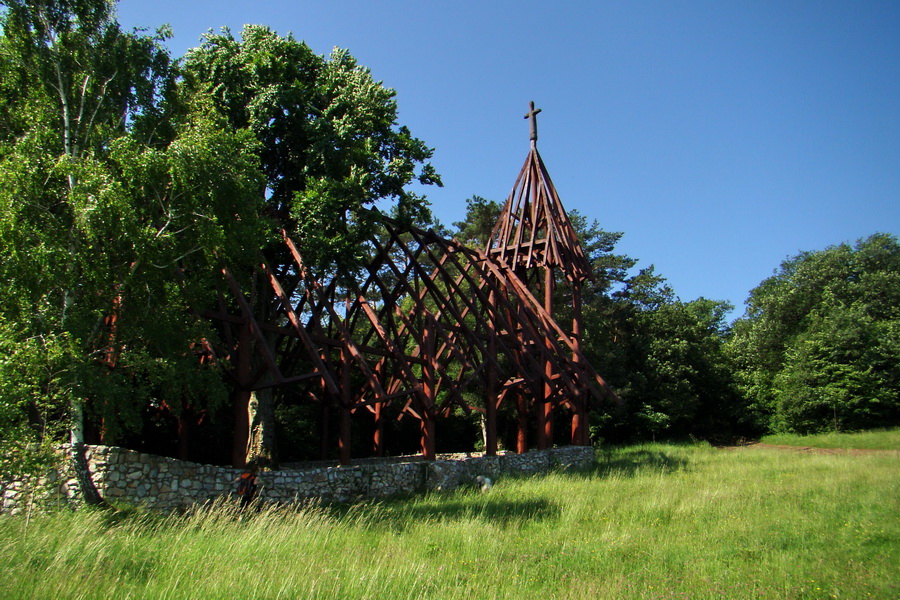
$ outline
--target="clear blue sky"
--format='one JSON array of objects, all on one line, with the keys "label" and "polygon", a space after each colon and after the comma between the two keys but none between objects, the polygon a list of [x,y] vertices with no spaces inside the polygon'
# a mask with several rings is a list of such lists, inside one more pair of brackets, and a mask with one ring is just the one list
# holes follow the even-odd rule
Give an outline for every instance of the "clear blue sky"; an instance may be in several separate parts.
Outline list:
[{"label": "clear blue sky", "polygon": [[436,216],[447,226],[464,217],[465,199],[475,194],[504,202],[528,150],[528,125],[523,116],[531,99],[540,109],[538,146],[565,206],[599,221],[604,229],[626,233],[617,250],[656,267],[684,301],[704,297],[732,302],[740,315],[749,291],[772,273],[786,257],[884,231],[900,236],[900,2],[894,1],[588,1],[562,2],[459,0],[453,2],[334,0],[122,0],[117,11],[124,27],[173,25],[175,37],[168,43],[175,58],[183,55],[206,30],[228,26],[237,34],[245,23],[263,24],[306,41],[315,52],[327,55],[334,46],[346,48],[385,85],[396,89],[401,121],[436,151],[433,161],[446,187],[426,191]]}]

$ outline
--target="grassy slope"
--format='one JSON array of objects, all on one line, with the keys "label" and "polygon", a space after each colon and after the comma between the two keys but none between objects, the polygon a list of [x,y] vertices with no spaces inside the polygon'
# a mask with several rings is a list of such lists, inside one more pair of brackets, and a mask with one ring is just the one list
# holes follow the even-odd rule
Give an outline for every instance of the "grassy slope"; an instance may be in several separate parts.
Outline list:
[{"label": "grassy slope", "polygon": [[825,448],[887,450],[900,450],[900,429],[879,431],[870,431],[851,433],[828,433],[804,436],[792,434],[781,434],[765,436],[761,441],[762,443],[779,445],[802,446]]},{"label": "grassy slope", "polygon": [[900,592],[900,456],[894,452],[859,456],[802,454],[771,450],[717,450],[709,447],[654,444],[600,452],[596,469],[589,473],[557,473],[538,478],[502,480],[486,495],[469,490],[337,509],[324,507],[295,512],[271,511],[239,518],[223,509],[209,514],[166,519],[139,514],[117,519],[107,513],[80,512],[25,518],[0,518],[0,597],[175,598],[521,598],[897,598]]}]

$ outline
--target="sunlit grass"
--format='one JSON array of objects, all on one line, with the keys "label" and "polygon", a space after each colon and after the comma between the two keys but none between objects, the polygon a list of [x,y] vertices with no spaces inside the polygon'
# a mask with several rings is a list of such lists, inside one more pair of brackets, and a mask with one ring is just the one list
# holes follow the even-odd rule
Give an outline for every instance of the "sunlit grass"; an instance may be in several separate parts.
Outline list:
[{"label": "sunlit grass", "polygon": [[856,432],[852,433],[827,433],[811,435],[781,434],[770,435],[762,438],[761,442],[769,444],[797,446],[806,446],[822,448],[852,449],[891,450],[900,450],[900,428],[888,430]]},{"label": "sunlit grass", "polygon": [[486,494],[470,489],[383,502],[268,510],[245,515],[226,505],[188,515],[164,517],[143,511],[62,513],[40,516],[0,518],[0,598],[466,598],[897,598],[900,591],[900,458],[894,453],[862,455],[815,455],[760,449],[719,450],[704,446],[651,444],[599,452],[596,469],[580,473],[556,473],[528,479],[503,478]]}]

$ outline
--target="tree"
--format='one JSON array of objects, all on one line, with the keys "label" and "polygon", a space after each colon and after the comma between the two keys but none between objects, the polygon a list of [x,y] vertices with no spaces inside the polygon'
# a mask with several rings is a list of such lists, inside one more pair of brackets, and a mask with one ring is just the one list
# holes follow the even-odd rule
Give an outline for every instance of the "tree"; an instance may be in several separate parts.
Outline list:
[{"label": "tree", "polygon": [[[345,50],[337,49],[327,58],[314,54],[305,43],[260,26],[246,26],[239,41],[226,29],[218,34],[208,33],[200,47],[189,52],[184,62],[184,88],[193,95],[208,96],[232,128],[251,130],[258,141],[257,155],[264,178],[256,192],[266,214],[298,242],[307,267],[322,277],[338,272],[352,275],[365,260],[368,240],[376,233],[371,209],[380,201],[390,202],[390,212],[411,220],[426,218],[426,200],[404,189],[412,180],[424,184],[441,184],[437,175],[427,160],[433,152],[398,123],[394,91],[378,82]],[[276,462],[274,427],[276,397],[271,388],[252,391],[245,384],[234,392],[235,429],[232,462],[239,466],[249,459],[261,464]],[[255,284],[248,271],[241,274],[244,289],[253,295],[256,320],[266,322],[279,303],[269,287]],[[291,259],[279,244],[260,246],[267,261],[279,273],[289,267]],[[240,349],[256,358],[251,342]]]},{"label": "tree", "polygon": [[733,419],[736,396],[728,363],[724,353],[724,345],[728,332],[725,317],[732,307],[727,303],[701,298],[690,302],[674,300],[655,309],[638,313],[636,323],[639,334],[636,338],[644,349],[643,375],[630,390],[640,403],[668,416],[667,426],[671,435],[680,436],[693,435],[705,438],[725,437],[733,432],[736,424]]},{"label": "tree", "polygon": [[623,402],[620,408],[605,407],[592,416],[596,437],[622,440],[654,438],[660,435],[679,437],[689,435],[705,438],[724,439],[747,432],[746,417],[734,385],[730,361],[724,350],[730,329],[725,319],[731,307],[728,303],[701,298],[690,302],[681,301],[666,281],[651,265],[631,274],[638,260],[613,252],[623,233],[603,231],[595,220],[591,223],[576,211],[571,211],[570,219],[593,269],[594,277],[584,285],[584,322],[583,345],[590,360],[616,390]]},{"label": "tree", "polygon": [[0,399],[9,418],[2,433],[4,445],[58,437],[60,420],[71,426],[72,442],[84,442],[84,409],[109,443],[140,426],[141,412],[148,403],[165,403],[176,412],[188,406],[213,406],[224,398],[219,375],[198,363],[190,347],[213,333],[189,309],[209,299],[217,261],[240,261],[246,247],[258,247],[266,237],[258,196],[260,181],[252,133],[233,129],[207,100],[178,92],[167,50],[161,45],[166,33],[121,32],[111,2],[103,0],[59,1],[7,0],[0,18],[0,81],[0,252],[6,258],[0,266],[0,331],[4,348],[16,348],[0,365],[3,376],[10,374],[21,387],[0,386]]},{"label": "tree", "polygon": [[598,423],[595,433],[597,437],[621,441],[650,438],[695,436],[707,439],[725,439],[745,433],[744,416],[735,387],[728,357],[723,349],[730,330],[725,318],[731,308],[728,303],[701,298],[690,302],[681,301],[652,265],[624,279],[624,284],[601,302],[606,307],[603,320],[588,320],[585,328],[591,333],[585,344],[593,354],[603,348],[603,353],[596,361],[623,401],[623,406],[607,414],[597,414],[591,421]]},{"label": "tree", "polygon": [[854,247],[844,243],[815,252],[804,252],[783,262],[779,270],[751,292],[745,316],[735,323],[735,335],[728,348],[737,362],[740,382],[761,427],[806,433],[828,429],[856,429],[900,423],[897,335],[900,300],[900,248],[894,235],[876,234],[857,242]]},{"label": "tree", "polygon": [[495,201],[486,199],[478,195],[474,195],[466,200],[466,212],[464,220],[452,223],[456,230],[454,235],[466,244],[479,249],[484,250],[490,238],[491,233],[501,214],[503,207]]},{"label": "tree", "polygon": [[[299,242],[309,267],[321,273],[358,266],[374,228],[370,207],[387,198],[392,214],[407,220],[430,219],[425,199],[405,190],[408,182],[441,183],[427,160],[432,151],[397,123],[393,91],[381,85],[344,50],[336,50],[329,59],[313,54],[305,44],[262,27],[247,27],[240,42],[228,32],[211,35],[177,67],[162,44],[167,33],[122,32],[114,16],[114,2],[105,0],[13,0],[2,3],[0,52],[0,250],[10,258],[0,266],[5,285],[0,292],[0,344],[21,350],[0,363],[0,372],[27,379],[33,393],[14,398],[11,386],[0,386],[4,443],[26,431],[38,438],[51,431],[37,415],[72,413],[72,440],[83,441],[83,409],[109,442],[139,428],[149,405],[180,415],[212,409],[224,402],[226,387],[216,366],[196,360],[205,340],[215,342],[216,333],[196,313],[216,303],[216,274],[225,263],[247,283],[261,251],[277,269],[288,259],[273,241],[283,227]],[[274,298],[262,288],[255,290],[261,321],[272,309]],[[255,405],[271,409],[270,398],[253,398]],[[250,396],[237,411],[247,415]]]},{"label": "tree", "polygon": [[200,47],[191,50],[185,59],[185,85],[195,93],[208,93],[235,128],[250,128],[260,142],[258,154],[265,181],[259,191],[270,213],[294,234],[309,265],[320,270],[359,264],[361,244],[374,232],[369,209],[384,199],[395,203],[404,215],[425,208],[425,200],[404,188],[414,180],[422,184],[441,184],[438,175],[427,161],[433,152],[397,122],[395,92],[373,79],[369,70],[360,66],[346,50],[336,48],[328,59],[313,53],[307,45],[289,35],[283,37],[264,26],[246,26],[239,42],[227,28],[219,34],[208,33]]},{"label": "tree", "polygon": [[774,377],[773,388],[776,411],[772,428],[803,433],[817,432],[827,428],[839,431],[845,429],[856,430],[898,423],[897,383],[900,379],[900,332],[897,321],[881,321],[873,319],[859,303],[846,307],[836,305],[826,299],[823,306],[811,315],[808,329],[799,334],[786,351],[784,367]]}]

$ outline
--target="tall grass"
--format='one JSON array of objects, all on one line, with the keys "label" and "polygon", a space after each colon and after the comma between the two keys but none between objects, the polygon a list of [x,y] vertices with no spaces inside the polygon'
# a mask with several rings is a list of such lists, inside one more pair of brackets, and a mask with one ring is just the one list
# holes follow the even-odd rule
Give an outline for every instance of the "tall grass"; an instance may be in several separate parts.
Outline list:
[{"label": "tall grass", "polygon": [[808,446],[820,448],[854,449],[889,450],[900,450],[900,428],[888,430],[842,433],[834,432],[810,435],[784,434],[776,434],[763,437],[761,442],[768,444],[799,446]]},{"label": "tall grass", "polygon": [[501,479],[487,494],[469,490],[340,507],[318,506],[244,513],[224,505],[186,515],[164,517],[141,511],[60,513],[22,518],[0,518],[0,598],[466,598],[897,598],[900,592],[900,459],[896,453],[861,455],[817,455],[768,450],[719,450],[708,447],[651,444],[599,452],[596,469],[584,473],[556,473],[528,479]]}]

